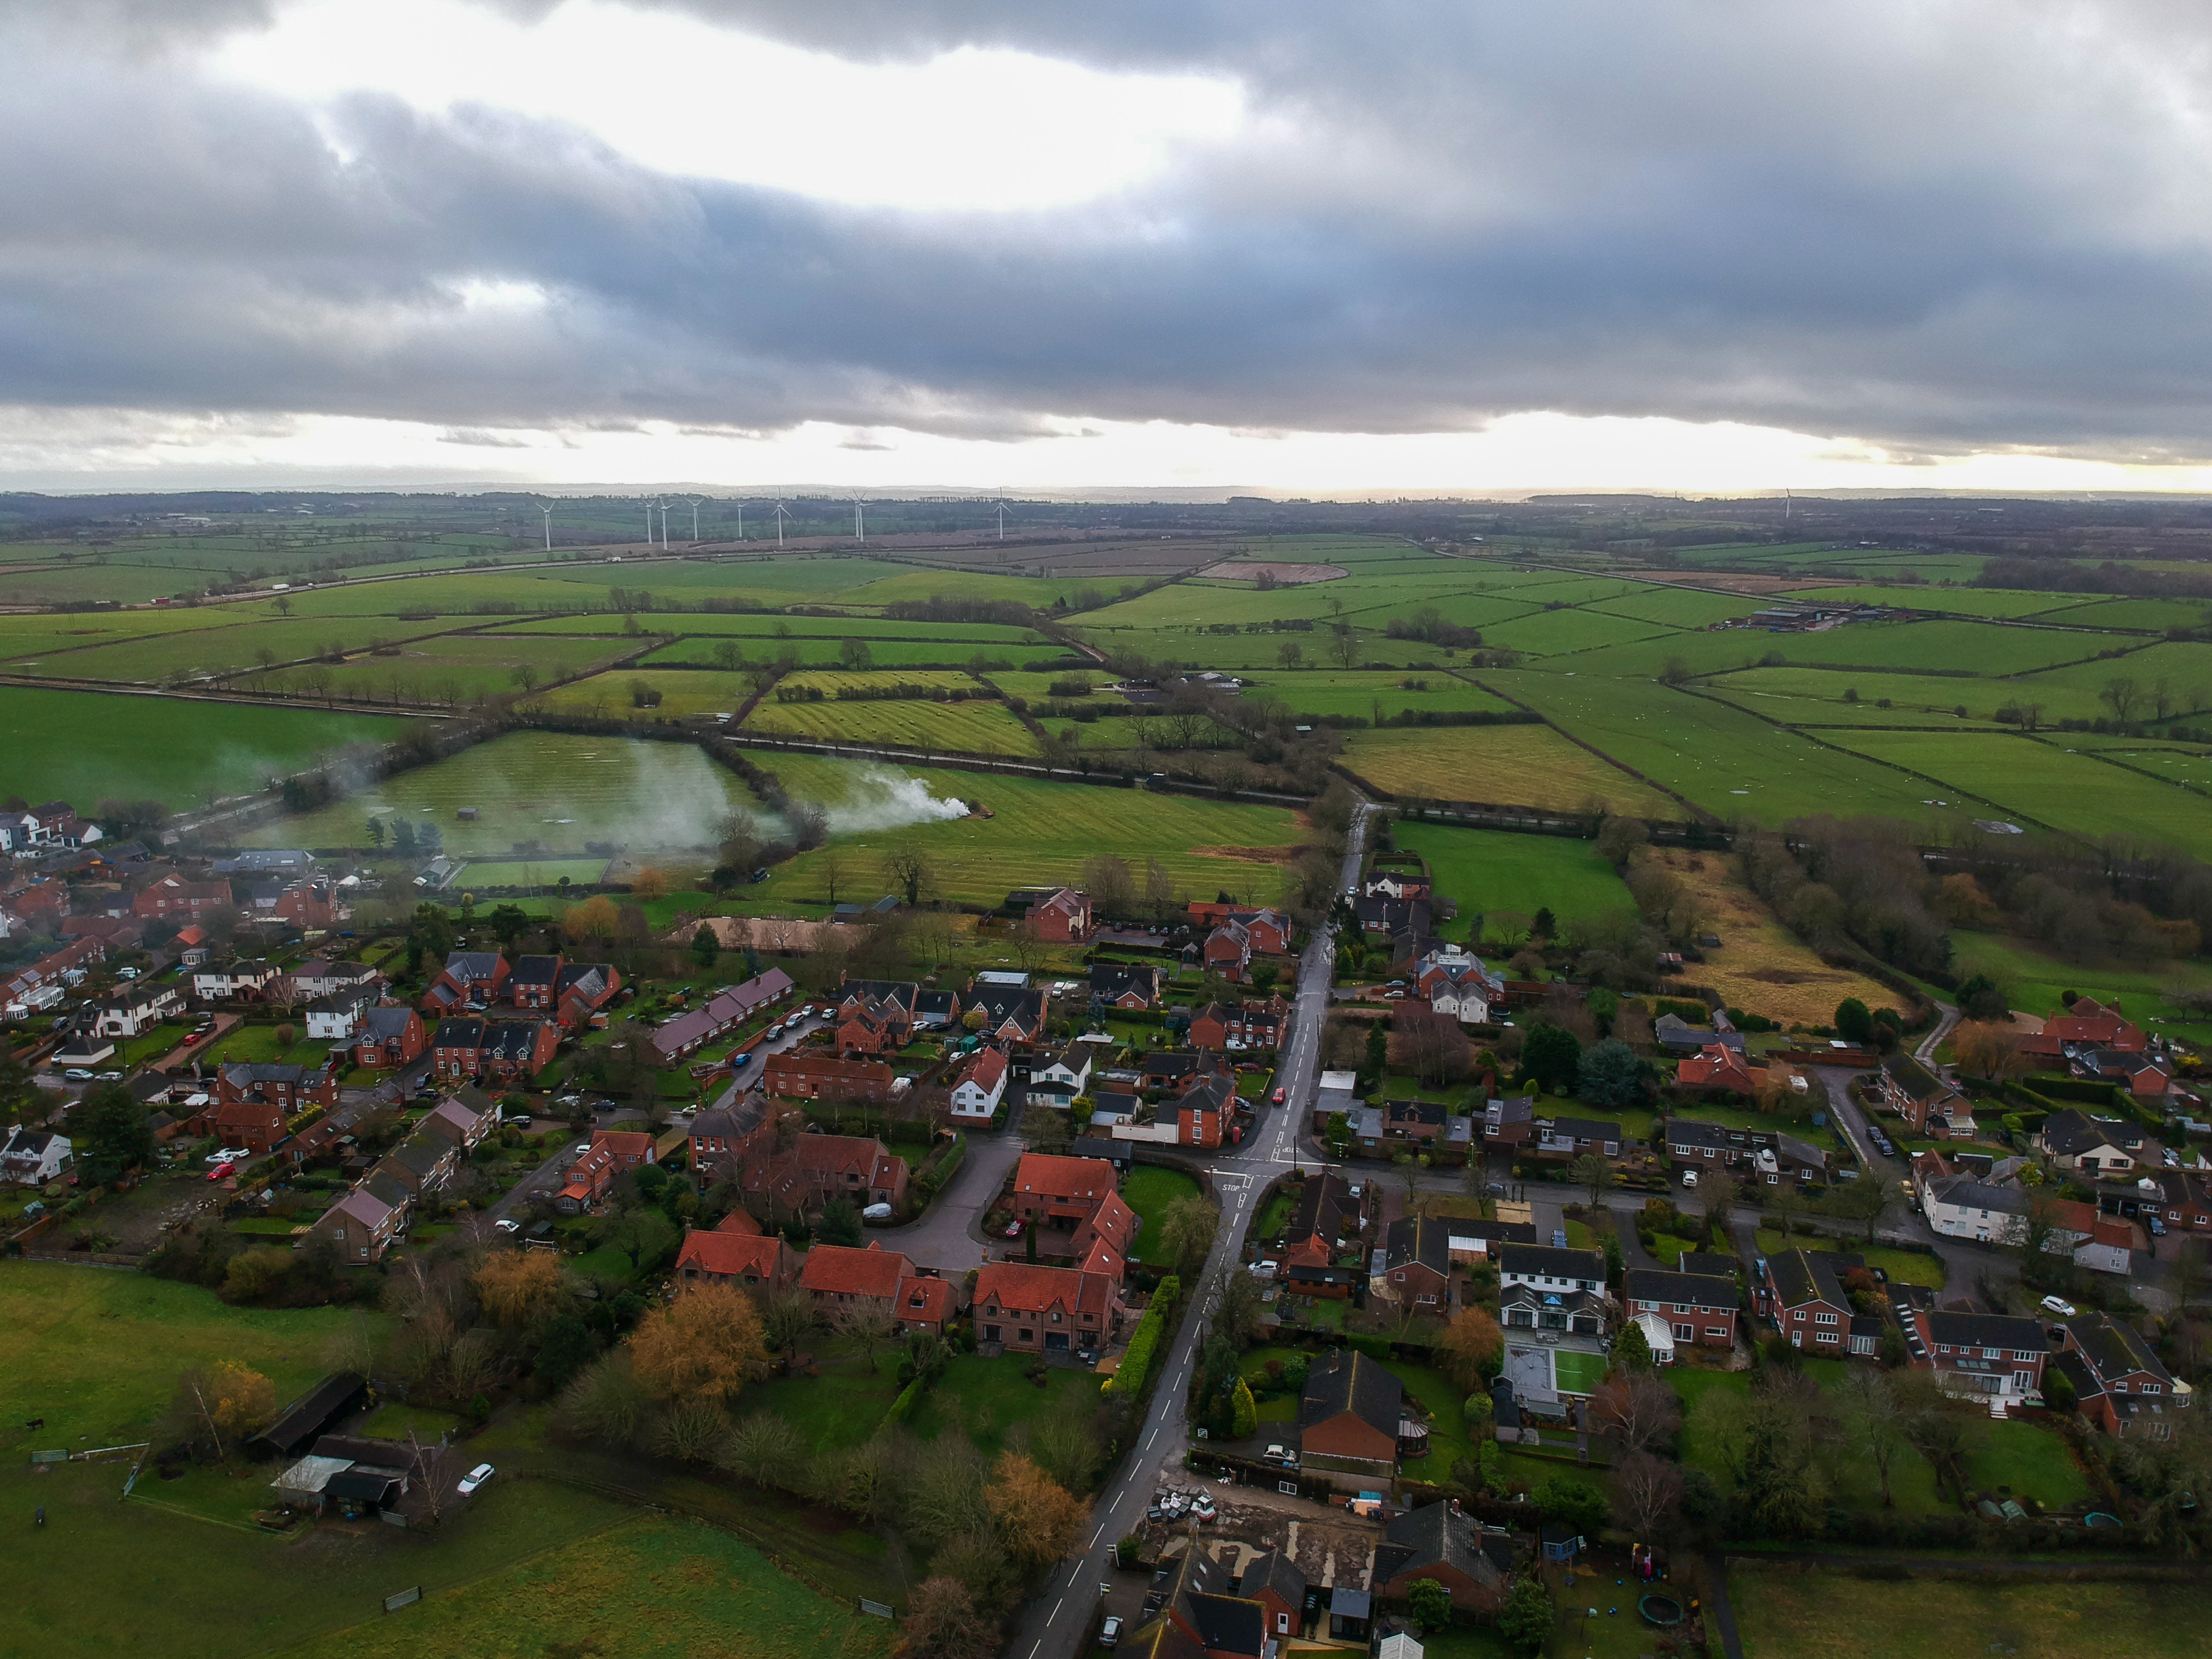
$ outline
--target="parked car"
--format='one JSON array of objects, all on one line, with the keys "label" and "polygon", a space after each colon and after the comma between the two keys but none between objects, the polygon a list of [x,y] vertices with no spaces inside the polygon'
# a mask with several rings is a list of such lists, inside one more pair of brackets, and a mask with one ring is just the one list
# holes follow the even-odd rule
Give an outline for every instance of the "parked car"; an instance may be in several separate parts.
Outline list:
[{"label": "parked car", "polygon": [[224,1148],[209,1155],[204,1161],[211,1165],[220,1163],[228,1164],[241,1163],[251,1156],[250,1150],[240,1148]]},{"label": "parked car", "polygon": [[228,1162],[217,1165],[210,1171],[207,1178],[210,1182],[219,1182],[233,1175],[236,1167]]},{"label": "parked car", "polygon": [[1271,1103],[1279,1106],[1285,1103],[1287,1097],[1287,1090],[1283,1087],[1278,1087],[1273,1091],[1271,1097]]},{"label": "parked car", "polygon": [[493,1476],[495,1468],[489,1463],[482,1463],[472,1468],[459,1485],[458,1491],[461,1496],[471,1495]]},{"label": "parked car", "polygon": [[1018,1219],[1008,1224],[1004,1231],[1004,1237],[1010,1239],[1020,1237],[1024,1224]]},{"label": "parked car", "polygon": [[893,1214],[893,1206],[886,1202],[876,1202],[865,1206],[861,1212],[863,1220],[878,1221],[889,1221]]},{"label": "parked car", "polygon": [[2039,1304],[2044,1310],[2062,1318],[2070,1318],[2076,1316],[2075,1306],[2054,1295],[2043,1297]]},{"label": "parked car", "polygon": [[520,1224],[508,1218],[500,1218],[494,1222],[495,1231],[504,1235],[514,1234],[520,1231]]},{"label": "parked car", "polygon": [[1686,1188],[1695,1188],[1698,1183],[1698,1173],[1695,1169],[1684,1171],[1680,1185]]},{"label": "parked car", "polygon": [[64,1072],[65,1080],[79,1082],[93,1080],[94,1074],[89,1069],[82,1067],[70,1067]]},{"label": "parked car", "polygon": [[2155,1215],[2148,1215],[2147,1218],[2147,1225],[2151,1235],[2154,1237],[2162,1237],[2166,1231],[2163,1220]]},{"label": "parked car", "polygon": [[1117,1644],[1123,1627],[1123,1621],[1119,1615],[1107,1617],[1101,1628],[1098,1642],[1101,1646],[1112,1647]]}]

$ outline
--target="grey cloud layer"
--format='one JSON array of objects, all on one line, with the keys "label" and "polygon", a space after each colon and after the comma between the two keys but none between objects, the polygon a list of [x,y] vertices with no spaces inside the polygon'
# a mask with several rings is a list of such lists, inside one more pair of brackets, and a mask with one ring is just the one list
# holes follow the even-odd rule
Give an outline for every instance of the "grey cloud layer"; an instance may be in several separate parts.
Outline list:
[{"label": "grey cloud layer", "polygon": [[2191,130],[2209,96],[2202,10],[2152,3],[1368,5],[682,3],[712,19],[851,56],[916,58],[963,43],[1032,49],[1116,68],[1191,68],[1243,80],[1264,137],[1185,163],[1133,198],[1060,214],[928,218],[828,209],[769,192],[651,176],[570,131],[480,114],[430,119],[377,98],[344,106],[343,161],[301,108],[201,79],[192,46],[259,15],[252,0],[106,4],[15,9],[0,44],[18,94],[0,106],[0,402],[185,410],[307,411],[410,417],[463,428],[665,419],[762,430],[812,418],[991,436],[1025,434],[1052,416],[1384,431],[1464,426],[1522,408],[1770,422],[1936,450],[2012,443],[2120,455],[2212,454],[2212,175]]}]

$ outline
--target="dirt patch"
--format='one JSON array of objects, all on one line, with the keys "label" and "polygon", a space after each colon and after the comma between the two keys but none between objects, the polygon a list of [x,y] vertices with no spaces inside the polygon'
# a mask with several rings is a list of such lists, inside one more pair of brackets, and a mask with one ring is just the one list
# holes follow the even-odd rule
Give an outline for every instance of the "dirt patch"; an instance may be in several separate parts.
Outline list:
[{"label": "dirt patch", "polygon": [[1325,563],[1299,563],[1229,561],[1206,567],[1197,574],[1201,577],[1217,580],[1257,581],[1265,574],[1281,585],[1304,585],[1341,579],[1348,574],[1345,568]]},{"label": "dirt patch", "polygon": [[702,925],[713,931],[722,951],[736,951],[750,947],[760,951],[811,952],[851,931],[846,924],[797,919],[720,916],[703,918],[684,922],[663,938],[662,943],[677,946],[688,945]]},{"label": "dirt patch", "polygon": [[1294,848],[1265,848],[1206,845],[1192,847],[1188,849],[1190,855],[1273,865],[1286,865],[1293,861],[1299,849]]},{"label": "dirt patch", "polygon": [[1765,968],[1753,970],[1746,976],[1749,979],[1771,985],[1787,986],[1811,982],[1826,975],[1815,975],[1793,970],[1778,968]]}]

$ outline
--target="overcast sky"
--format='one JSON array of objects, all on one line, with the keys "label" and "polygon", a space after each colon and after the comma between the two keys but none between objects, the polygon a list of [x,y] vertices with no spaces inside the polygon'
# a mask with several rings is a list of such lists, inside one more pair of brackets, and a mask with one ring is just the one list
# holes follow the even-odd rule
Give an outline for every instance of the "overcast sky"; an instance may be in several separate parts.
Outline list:
[{"label": "overcast sky", "polygon": [[1835,486],[2212,489],[2212,9],[2199,0],[0,0],[0,484],[41,488],[471,480],[1002,487],[1241,484],[1297,491],[1622,486],[1739,491]]}]

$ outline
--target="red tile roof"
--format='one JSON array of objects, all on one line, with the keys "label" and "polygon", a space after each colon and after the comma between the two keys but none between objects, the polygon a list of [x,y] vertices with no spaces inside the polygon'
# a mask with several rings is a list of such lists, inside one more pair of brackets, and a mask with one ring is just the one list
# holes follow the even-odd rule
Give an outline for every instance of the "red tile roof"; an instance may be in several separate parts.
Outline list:
[{"label": "red tile roof", "polygon": [[1008,1063],[1006,1054],[995,1049],[985,1049],[975,1056],[963,1069],[952,1085],[956,1089],[965,1084],[973,1084],[987,1092],[998,1085],[1006,1074]]},{"label": "red tile roof", "polygon": [[1039,1313],[1054,1308],[1104,1314],[1111,1302],[1113,1282],[1101,1274],[1077,1269],[1006,1263],[991,1263],[981,1267],[972,1302],[978,1309],[994,1300],[999,1307],[1019,1312]]},{"label": "red tile roof", "polygon": [[1099,1200],[1117,1192],[1116,1171],[1109,1162],[1101,1159],[1029,1152],[1020,1158],[1014,1178],[1014,1193],[1063,1199]]},{"label": "red tile roof", "polygon": [[949,1279],[930,1277],[910,1277],[902,1281],[895,1312],[902,1321],[916,1323],[940,1324],[957,1312],[955,1288]]},{"label": "red tile roof", "polygon": [[775,1279],[784,1247],[781,1237],[752,1236],[720,1231],[707,1232],[696,1231],[687,1237],[676,1264],[679,1275],[688,1270],[720,1277],[741,1277],[749,1273],[763,1279]]},{"label": "red tile roof", "polygon": [[884,1250],[878,1243],[863,1249],[817,1244],[806,1252],[799,1284],[810,1292],[846,1296],[860,1296],[890,1301],[896,1297],[902,1279],[911,1274],[912,1264],[902,1253]]},{"label": "red tile roof", "polygon": [[715,1231],[723,1233],[757,1236],[762,1235],[763,1231],[759,1222],[742,1208],[733,1210],[719,1223]]},{"label": "red tile roof", "polygon": [[591,1144],[592,1151],[605,1150],[621,1160],[650,1160],[656,1139],[651,1133],[595,1130]]}]

